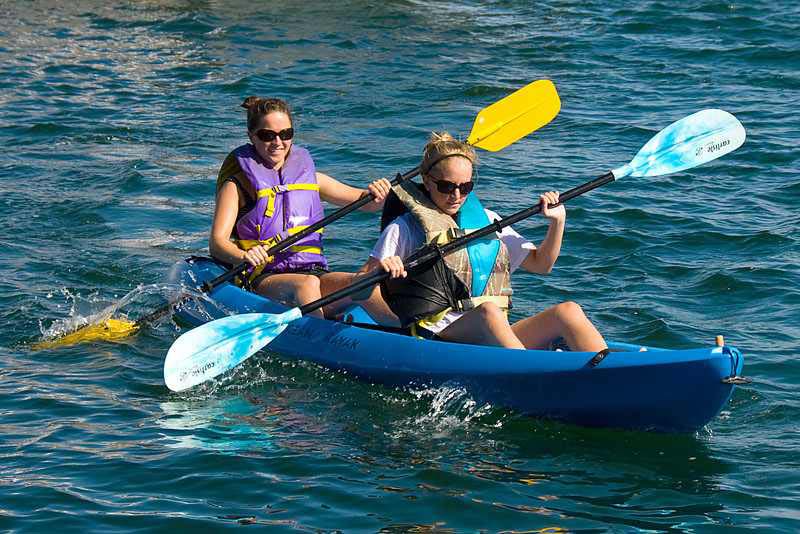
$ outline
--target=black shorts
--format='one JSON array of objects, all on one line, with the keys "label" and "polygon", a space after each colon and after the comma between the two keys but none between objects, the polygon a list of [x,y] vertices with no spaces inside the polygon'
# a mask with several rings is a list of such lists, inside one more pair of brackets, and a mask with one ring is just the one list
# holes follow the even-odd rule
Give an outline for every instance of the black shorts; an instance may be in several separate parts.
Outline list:
[{"label": "black shorts", "polygon": [[311,275],[319,277],[330,272],[331,271],[320,266],[312,266],[311,268],[292,271],[270,272],[263,272],[251,281],[246,284],[246,289],[250,290],[259,283],[268,277],[273,275],[284,274],[292,274]]}]

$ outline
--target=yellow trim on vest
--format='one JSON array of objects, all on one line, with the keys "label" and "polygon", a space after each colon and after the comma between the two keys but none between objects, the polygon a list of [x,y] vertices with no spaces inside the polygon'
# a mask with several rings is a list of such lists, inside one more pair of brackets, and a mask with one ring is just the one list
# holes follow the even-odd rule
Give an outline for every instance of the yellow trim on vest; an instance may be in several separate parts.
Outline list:
[{"label": "yellow trim on vest", "polygon": [[[311,225],[301,225],[299,226],[292,227],[287,230],[287,231],[290,236],[298,233],[304,230],[310,226]],[[312,233],[324,233],[324,228],[321,228],[316,230]]]},{"label": "yellow trim on vest", "polygon": [[[267,266],[274,261],[274,256],[270,256],[266,262],[261,264],[254,268],[254,269],[248,277],[249,282],[252,282],[261,275]],[[292,246],[287,250],[298,253],[303,252],[322,255],[322,250],[320,247],[308,246]],[[243,243],[249,246],[243,250],[247,250],[258,244],[263,244],[270,247],[275,243],[279,242],[281,240],[277,240],[271,244],[269,242],[276,238],[271,238],[273,239],[262,241],[249,240]],[[240,244],[244,242],[239,241]]]},{"label": "yellow trim on vest", "polygon": [[451,241],[450,237],[447,231],[443,231],[437,233],[433,235],[429,241],[430,244],[435,244],[442,245],[446,244]]},{"label": "yellow trim on vest", "polygon": [[320,247],[310,246],[293,246],[289,247],[290,252],[303,253],[308,253],[322,255],[322,250]]},{"label": "yellow trim on vest", "polygon": [[[270,248],[279,242],[281,239],[271,238],[272,239],[259,241],[260,240],[241,240],[237,241],[237,245],[244,250],[248,250],[258,245],[262,245]],[[322,255],[322,248],[315,246],[307,246],[297,245],[288,247],[288,251],[298,253],[309,253]]]},{"label": "yellow trim on vest", "polygon": [[233,178],[233,181],[238,188],[242,187],[244,174],[235,155],[235,151],[231,151],[226,157],[221,166],[217,177],[216,188],[217,192],[227,180]]},{"label": "yellow trim on vest", "polygon": [[320,185],[315,183],[314,184],[308,183],[303,184],[289,184],[285,186],[287,190],[299,190],[320,191]]},{"label": "yellow trim on vest", "polygon": [[308,184],[296,184],[278,185],[265,189],[261,189],[257,191],[257,199],[268,197],[268,204],[265,212],[265,216],[272,217],[274,213],[274,207],[275,199],[278,193],[282,193],[290,191],[319,191],[320,189],[318,184],[306,183]]},{"label": "yellow trim on vest", "polygon": [[453,310],[450,308],[446,308],[440,312],[429,316],[422,318],[411,324],[410,331],[411,335],[418,338],[423,337],[418,335],[416,329],[418,326],[426,329],[430,331],[430,327],[434,325],[445,317],[446,314]]},{"label": "yellow trim on vest", "polygon": [[[265,240],[236,240],[237,245],[244,250],[248,250],[258,245],[262,245],[270,248],[283,240],[280,235],[277,235]],[[298,233],[309,227],[307,224],[290,228],[287,231],[290,236]],[[324,227],[315,231],[314,233],[324,233]],[[290,247],[289,250],[296,251],[297,248],[304,248],[301,246],[297,247]],[[313,248],[320,249],[317,247],[309,247]]]},{"label": "yellow trim on vest", "polygon": [[416,323],[412,323],[409,328],[409,334],[413,337],[419,339],[423,339],[423,337],[418,334],[417,329],[417,325]]},{"label": "yellow trim on vest", "polygon": [[256,266],[247,278],[247,281],[250,283],[254,282],[262,273],[267,266],[274,258],[270,257],[270,261]]},{"label": "yellow trim on vest", "polygon": [[236,244],[243,250],[248,250],[258,245],[262,245],[270,248],[280,242],[281,240],[280,236],[277,235],[273,237],[266,240],[236,240]]},{"label": "yellow trim on vest", "polygon": [[477,231],[479,229],[471,229],[452,228],[432,234],[429,243],[434,243],[440,245],[446,244],[456,239]]}]

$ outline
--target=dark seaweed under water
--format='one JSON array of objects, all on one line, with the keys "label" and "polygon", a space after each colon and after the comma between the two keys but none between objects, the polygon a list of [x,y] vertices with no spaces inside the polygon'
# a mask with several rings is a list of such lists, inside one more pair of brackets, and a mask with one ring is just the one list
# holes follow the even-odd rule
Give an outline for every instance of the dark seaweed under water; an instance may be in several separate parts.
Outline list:
[{"label": "dark seaweed under water", "polygon": [[[800,11],[794,2],[697,2],[679,6],[663,2],[311,2],[293,5],[236,1],[38,2],[0,2],[0,246],[0,529],[18,532],[116,532],[232,528],[255,524],[286,532],[590,532],[763,530],[793,532],[800,528],[798,439],[800,303],[799,164]],[[744,350],[750,385],[739,387],[721,415],[695,436],[585,429],[531,419],[494,407],[477,405],[458,387],[393,391],[267,353],[250,361],[229,380],[186,395],[168,392],[160,374],[165,353],[181,330],[167,319],[124,341],[33,351],[30,344],[108,309],[134,317],[151,310],[176,290],[163,284],[173,262],[205,250],[218,164],[245,137],[240,101],[249,94],[282,96],[295,106],[298,142],[309,148],[323,171],[356,185],[414,167],[428,131],[445,129],[466,137],[477,110],[540,77],[556,82],[564,107],[553,123],[499,153],[483,153],[478,186],[485,204],[503,214],[523,208],[545,189],[565,190],[628,161],[656,131],[679,118],[709,106],[734,112],[749,132],[746,144],[730,156],[688,172],[652,179],[627,179],[575,200],[568,208],[568,231],[561,259],[550,276],[515,275],[516,314],[523,315],[566,299],[580,302],[609,338],[668,347],[707,345],[719,334]],[[375,215],[354,214],[329,229],[326,247],[336,268],[351,271],[362,263],[377,234]],[[540,219],[516,227],[536,242],[544,235]]]}]

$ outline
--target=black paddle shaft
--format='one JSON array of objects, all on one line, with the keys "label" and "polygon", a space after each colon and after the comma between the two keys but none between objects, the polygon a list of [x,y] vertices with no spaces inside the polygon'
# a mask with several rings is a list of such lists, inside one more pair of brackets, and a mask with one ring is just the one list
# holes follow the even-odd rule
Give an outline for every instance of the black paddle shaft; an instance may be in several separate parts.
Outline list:
[{"label": "black paddle shaft", "polygon": [[[267,251],[267,255],[274,255],[284,250],[322,228],[371,202],[375,198],[371,195],[366,195],[358,200],[347,205],[328,216],[316,222],[299,232],[275,244]],[[250,266],[249,262],[244,261],[214,279],[203,283],[201,289],[204,293],[208,293],[221,284],[227,282],[236,276],[242,273]],[[420,170],[418,166],[404,174],[399,174],[390,182],[393,186],[406,181],[416,176]]]},{"label": "black paddle shaft", "polygon": [[[411,271],[416,267],[432,260],[439,256],[444,256],[475,241],[536,214],[541,211],[541,204],[537,204],[454,240],[442,245],[428,245],[413,255],[413,259],[405,266],[407,271]],[[389,272],[378,270],[355,283],[299,308],[303,315],[327,305],[340,299],[357,293],[391,276]],[[569,200],[615,180],[613,173],[609,172],[600,177],[567,191],[559,196],[559,202],[548,206],[555,207]]]}]

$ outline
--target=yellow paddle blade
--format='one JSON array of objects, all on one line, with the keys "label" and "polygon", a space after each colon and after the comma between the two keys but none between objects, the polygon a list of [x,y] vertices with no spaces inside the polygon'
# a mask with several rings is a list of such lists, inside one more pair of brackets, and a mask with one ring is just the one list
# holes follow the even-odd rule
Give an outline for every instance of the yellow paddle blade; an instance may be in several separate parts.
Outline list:
[{"label": "yellow paddle blade", "polygon": [[103,323],[86,325],[64,336],[55,339],[42,341],[32,345],[32,349],[39,350],[46,349],[86,342],[101,341],[119,341],[129,336],[138,331],[139,327],[137,323],[126,320],[112,318],[104,321]]},{"label": "yellow paddle blade", "polygon": [[554,84],[549,80],[538,80],[516,91],[510,95],[481,110],[477,115],[467,142],[476,147],[490,151],[498,151],[550,122],[560,111],[561,103]]}]

